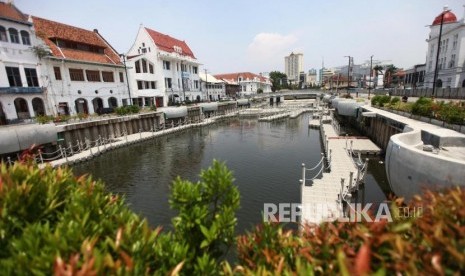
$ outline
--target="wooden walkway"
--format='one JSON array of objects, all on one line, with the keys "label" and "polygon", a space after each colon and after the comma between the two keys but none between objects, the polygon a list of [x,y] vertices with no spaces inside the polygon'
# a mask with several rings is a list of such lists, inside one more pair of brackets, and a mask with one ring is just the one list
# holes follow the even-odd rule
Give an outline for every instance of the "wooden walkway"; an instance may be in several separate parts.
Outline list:
[{"label": "wooden walkway", "polygon": [[[359,169],[361,164],[356,164],[349,152],[354,154],[361,153],[366,153],[377,154],[382,150],[368,139],[361,137],[351,137],[339,136],[331,123],[323,123],[320,128],[320,132],[326,154],[325,162],[313,169],[308,169],[303,166],[303,177],[301,195],[302,208],[301,211],[301,223],[316,224],[329,220],[331,221],[343,216],[341,194],[345,197],[358,187],[358,183],[362,180],[363,169]],[[322,178],[311,179],[316,175],[320,175],[321,166],[330,166],[330,172],[322,172]]]}]

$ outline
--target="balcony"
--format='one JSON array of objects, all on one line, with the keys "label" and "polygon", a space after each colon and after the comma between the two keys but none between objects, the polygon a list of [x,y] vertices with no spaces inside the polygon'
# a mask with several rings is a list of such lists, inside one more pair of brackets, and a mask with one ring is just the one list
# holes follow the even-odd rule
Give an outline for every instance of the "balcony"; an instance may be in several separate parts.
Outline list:
[{"label": "balcony", "polygon": [[0,87],[0,94],[39,94],[44,92],[44,89],[41,87]]}]

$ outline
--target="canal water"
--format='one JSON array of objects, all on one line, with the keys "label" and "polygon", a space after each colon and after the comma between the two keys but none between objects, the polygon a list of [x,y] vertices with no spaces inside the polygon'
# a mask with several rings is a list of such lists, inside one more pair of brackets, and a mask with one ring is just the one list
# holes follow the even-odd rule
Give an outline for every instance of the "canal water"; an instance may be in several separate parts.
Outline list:
[{"label": "canal water", "polygon": [[[213,158],[222,161],[234,172],[235,182],[241,193],[241,207],[238,213],[238,231],[242,232],[261,222],[264,203],[300,203],[299,181],[301,174],[301,163],[306,163],[308,167],[316,165],[321,157],[321,144],[318,130],[308,129],[309,114],[305,114],[296,119],[290,119],[274,122],[259,122],[255,119],[243,119],[233,118],[216,124],[154,139],[108,152],[88,162],[73,166],[73,170],[76,175],[88,173],[105,182],[108,190],[125,196],[127,202],[134,211],[147,218],[152,227],[160,225],[170,229],[171,219],[175,214],[169,207],[169,187],[176,175],[197,182],[200,171],[211,165]],[[383,165],[376,159],[371,159],[365,187],[359,196],[366,202],[383,202],[389,192]]]}]

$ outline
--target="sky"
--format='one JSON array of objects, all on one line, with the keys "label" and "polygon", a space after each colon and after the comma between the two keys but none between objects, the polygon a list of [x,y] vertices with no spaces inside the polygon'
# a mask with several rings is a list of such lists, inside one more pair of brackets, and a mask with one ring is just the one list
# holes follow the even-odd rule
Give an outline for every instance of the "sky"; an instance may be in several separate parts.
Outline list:
[{"label": "sky", "polygon": [[181,40],[185,40],[198,60],[209,73],[214,74],[249,71],[255,73],[275,71],[284,71],[284,57],[292,52],[304,53],[304,70],[322,67],[323,59],[325,68],[342,66],[348,63],[347,56],[353,56],[355,65],[369,61],[371,54],[374,60],[380,60],[405,69],[425,62],[427,46],[425,41],[429,33],[429,26],[446,5],[454,12],[459,20],[463,17],[465,0],[385,0],[379,1],[357,0],[168,0],[83,0],[77,1],[55,0],[14,0],[14,4],[24,13],[90,30],[98,29],[100,34],[120,53],[126,53],[133,44],[140,25],[153,29]]}]

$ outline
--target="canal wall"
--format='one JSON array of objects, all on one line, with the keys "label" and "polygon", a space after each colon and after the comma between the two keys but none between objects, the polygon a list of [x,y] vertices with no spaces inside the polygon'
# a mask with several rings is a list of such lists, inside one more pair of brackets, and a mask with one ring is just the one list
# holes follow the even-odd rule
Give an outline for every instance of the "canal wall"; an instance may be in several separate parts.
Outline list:
[{"label": "canal wall", "polygon": [[358,113],[359,117],[342,116],[338,116],[338,120],[340,121],[343,126],[348,126],[357,130],[360,134],[368,137],[378,146],[385,152],[389,143],[391,137],[396,134],[403,132],[405,125],[402,121],[394,120],[388,117],[378,116],[374,116],[368,111],[362,107],[362,111]]},{"label": "canal wall", "polygon": [[[2,139],[0,139],[0,160],[17,159],[20,152],[34,145],[40,145],[44,153],[49,153],[57,151],[60,144],[65,147],[71,144],[79,144],[102,139],[108,140],[143,132],[151,132],[175,126],[189,122],[202,122],[205,117],[204,111],[200,106],[196,105],[187,107],[187,116],[182,118],[166,120],[164,114],[162,107],[158,111],[122,116],[112,116],[92,117],[87,119],[55,125],[51,123],[43,125],[33,124],[21,126],[3,127],[0,131]],[[237,111],[237,102],[220,102],[213,114],[209,114],[209,116],[220,116]],[[171,125],[165,127],[165,123]]]},{"label": "canal wall", "polygon": [[377,143],[385,152],[385,166],[389,184],[391,189],[396,195],[404,197],[408,200],[417,194],[421,194],[424,189],[439,189],[458,185],[463,186],[463,180],[465,176],[465,134],[423,121],[416,120],[373,107],[363,105],[356,117],[340,116],[342,121],[350,124]]}]

